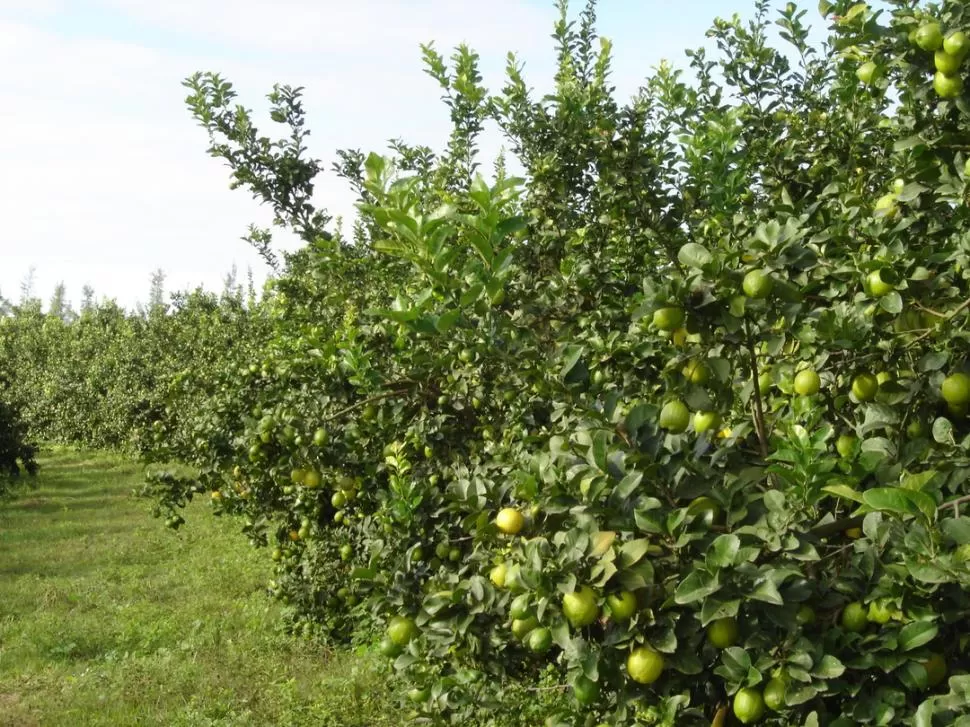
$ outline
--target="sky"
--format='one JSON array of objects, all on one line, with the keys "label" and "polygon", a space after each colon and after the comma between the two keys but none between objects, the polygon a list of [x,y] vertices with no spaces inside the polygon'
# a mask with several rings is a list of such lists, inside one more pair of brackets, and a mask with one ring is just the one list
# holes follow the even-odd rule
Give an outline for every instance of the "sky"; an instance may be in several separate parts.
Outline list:
[{"label": "sky", "polygon": [[[282,127],[266,123],[265,98],[276,82],[302,87],[311,135],[308,147],[328,171],[317,178],[315,201],[334,215],[353,218],[353,194],[328,169],[338,148],[382,152],[393,137],[439,149],[449,133],[448,116],[436,83],[424,73],[419,44],[431,42],[446,56],[462,41],[480,54],[486,86],[499,90],[508,51],[514,51],[525,64],[526,81],[539,92],[548,90],[555,63],[551,34],[556,15],[554,0],[340,0],[0,0],[0,296],[18,300],[23,282],[31,275],[33,294],[47,300],[58,283],[65,283],[68,300],[77,305],[84,285],[91,285],[97,298],[111,298],[128,308],[147,300],[153,270],[164,270],[166,292],[192,288],[221,289],[224,276],[235,266],[241,280],[250,268],[258,286],[266,278],[266,265],[241,238],[251,223],[269,226],[271,215],[243,189],[230,190],[228,168],[206,153],[208,138],[185,108],[183,80],[195,71],[215,71],[230,80],[266,134]],[[714,17],[751,16],[755,0],[599,0],[597,27],[614,45],[614,81],[618,100],[627,101],[663,58],[685,68],[684,49],[710,45],[704,36]],[[489,169],[503,141],[493,129],[482,140],[482,165]],[[809,24],[823,28],[814,0],[802,0]],[[293,247],[293,239],[277,231],[281,248]],[[579,0],[572,0],[573,14],[582,9]]]}]

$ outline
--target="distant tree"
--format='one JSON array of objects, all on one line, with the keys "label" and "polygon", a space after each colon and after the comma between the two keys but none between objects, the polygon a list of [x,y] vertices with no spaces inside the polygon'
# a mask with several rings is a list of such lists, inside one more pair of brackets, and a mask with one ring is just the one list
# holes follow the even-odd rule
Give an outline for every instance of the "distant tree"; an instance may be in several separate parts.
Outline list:
[{"label": "distant tree", "polygon": [[21,305],[27,305],[34,297],[35,273],[35,269],[32,265],[21,283],[21,297],[20,301]]},{"label": "distant tree", "polygon": [[66,297],[66,287],[62,280],[55,288],[49,306],[49,315],[59,318],[65,322],[69,322],[76,318],[76,314],[71,307],[69,302]]},{"label": "distant tree", "polygon": [[164,288],[164,284],[166,276],[163,270],[160,268],[153,271],[149,296],[149,301],[148,305],[150,310],[164,307],[165,303],[164,299],[165,293]]},{"label": "distant tree", "polygon": [[95,304],[94,295],[94,290],[90,285],[85,284],[82,289],[81,313],[93,309]]}]

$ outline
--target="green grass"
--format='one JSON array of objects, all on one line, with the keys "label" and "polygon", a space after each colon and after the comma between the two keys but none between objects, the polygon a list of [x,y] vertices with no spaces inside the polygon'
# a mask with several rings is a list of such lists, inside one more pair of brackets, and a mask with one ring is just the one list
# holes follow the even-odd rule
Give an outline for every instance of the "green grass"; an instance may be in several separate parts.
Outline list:
[{"label": "green grass", "polygon": [[396,702],[373,654],[336,652],[279,634],[279,612],[262,590],[271,573],[268,553],[252,548],[238,532],[238,523],[212,517],[205,502],[191,505],[187,524],[175,534],[149,515],[149,503],[131,494],[141,481],[139,467],[120,457],[52,448],[42,459],[37,489],[22,489],[15,499],[0,504],[0,727],[119,725],[153,725],[199,727],[230,725],[319,725],[375,727],[397,725]]}]

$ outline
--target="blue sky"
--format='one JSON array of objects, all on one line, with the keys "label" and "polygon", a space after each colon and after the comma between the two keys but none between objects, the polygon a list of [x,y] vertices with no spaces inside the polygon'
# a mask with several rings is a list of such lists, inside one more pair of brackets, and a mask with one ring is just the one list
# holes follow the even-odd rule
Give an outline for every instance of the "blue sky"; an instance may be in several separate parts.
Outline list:
[{"label": "blue sky", "polygon": [[[168,291],[201,285],[214,290],[234,264],[242,275],[251,266],[258,283],[266,273],[262,262],[240,239],[249,223],[268,224],[268,214],[242,190],[230,191],[225,167],[205,154],[206,138],[184,108],[181,80],[196,70],[216,70],[235,83],[242,103],[259,111],[274,81],[305,86],[312,152],[329,166],[336,148],[383,149],[394,136],[438,148],[448,133],[448,119],[434,83],[422,71],[418,43],[432,41],[444,53],[463,40],[481,54],[486,81],[494,90],[501,83],[506,51],[516,51],[526,64],[527,80],[539,90],[547,89],[554,61],[550,35],[555,14],[552,1],[492,0],[486,4],[469,0],[359,0],[354,4],[319,0],[0,0],[0,108],[5,118],[0,143],[0,204],[5,211],[0,243],[0,296],[16,299],[22,282],[34,268],[34,293],[46,299],[61,280],[76,303],[85,284],[128,307],[146,298],[153,269],[166,271]],[[684,66],[683,49],[707,44],[704,34],[715,16],[751,15],[754,0],[600,0],[598,30],[615,42],[614,79],[620,99],[627,99],[662,58]],[[352,215],[352,195],[329,174],[317,183],[317,201],[335,214]],[[804,0],[809,23],[822,29],[814,0]],[[482,146],[488,158],[499,150],[500,138],[491,134]]]}]

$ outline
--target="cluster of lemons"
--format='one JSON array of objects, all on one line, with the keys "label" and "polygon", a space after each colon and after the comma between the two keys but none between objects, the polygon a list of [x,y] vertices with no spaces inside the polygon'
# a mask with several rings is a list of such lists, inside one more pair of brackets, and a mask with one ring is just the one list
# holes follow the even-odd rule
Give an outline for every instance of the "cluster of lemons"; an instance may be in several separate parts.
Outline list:
[{"label": "cluster of lemons", "polygon": [[963,91],[964,81],[959,72],[963,61],[970,51],[970,39],[963,31],[955,31],[944,37],[940,24],[936,22],[928,22],[911,32],[910,41],[923,50],[934,54],[934,64],[936,71],[934,78],[934,89],[941,98],[950,99],[959,97]]}]

